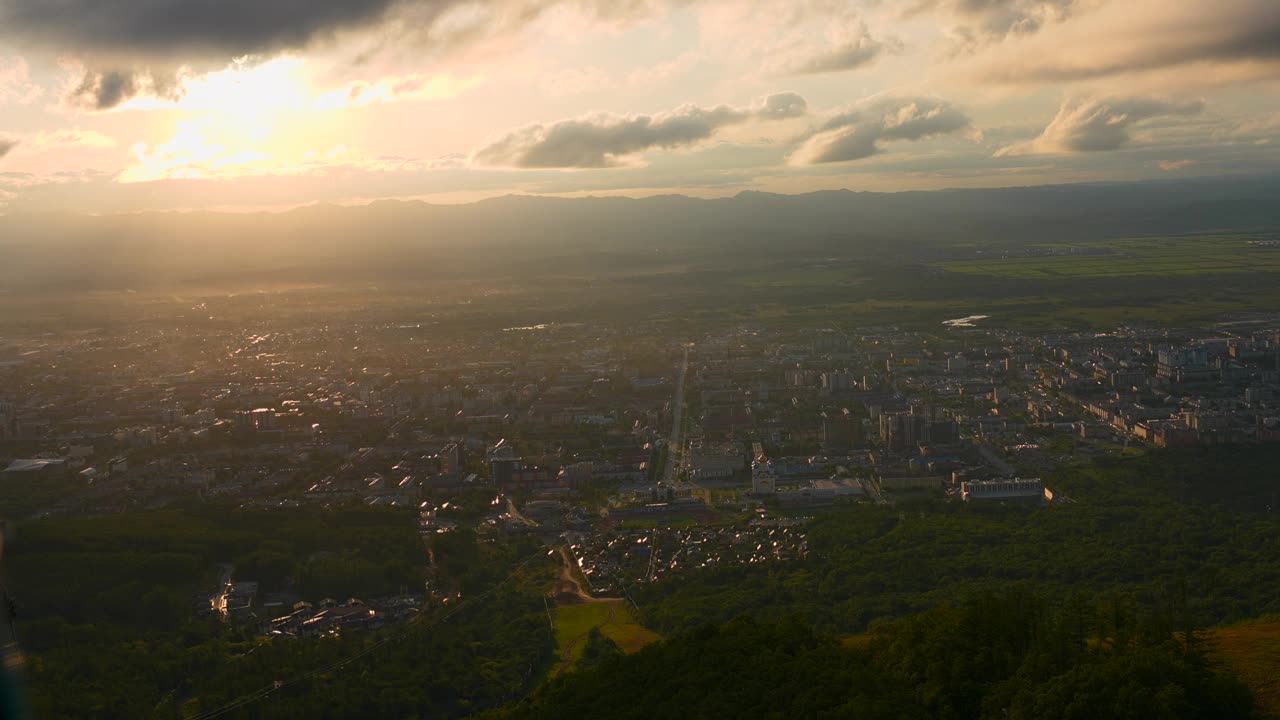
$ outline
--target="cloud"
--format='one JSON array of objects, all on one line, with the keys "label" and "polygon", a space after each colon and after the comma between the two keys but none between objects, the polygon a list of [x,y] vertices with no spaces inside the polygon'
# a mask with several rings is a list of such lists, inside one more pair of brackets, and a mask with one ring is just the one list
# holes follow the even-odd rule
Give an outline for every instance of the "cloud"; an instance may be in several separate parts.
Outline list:
[{"label": "cloud", "polygon": [[750,109],[750,114],[765,119],[780,120],[801,117],[807,113],[807,103],[803,97],[793,92],[783,92],[770,95],[755,102]]},{"label": "cloud", "polygon": [[697,4],[699,31],[702,50],[717,61],[737,66],[738,74],[758,72],[775,77],[842,72],[867,67],[887,52],[899,49],[902,43],[867,25],[867,18],[875,19],[878,15],[867,8],[880,2],[862,3],[846,0],[701,0]]},{"label": "cloud", "polygon": [[813,48],[808,41],[797,43],[789,50],[780,52],[766,64],[766,72],[775,75],[796,75],[838,72],[860,68],[873,62],[886,48],[886,44],[872,37],[865,23],[856,18],[847,18],[841,22],[837,22],[828,29],[825,43]]},{"label": "cloud", "polygon": [[1167,160],[1158,162],[1158,167],[1162,170],[1168,172],[1175,172],[1186,168],[1197,163],[1195,160],[1185,159],[1179,160]]},{"label": "cloud", "polygon": [[1017,43],[988,59],[979,73],[985,80],[1007,83],[1068,82],[1131,73],[1152,71],[1195,63],[1262,63],[1270,69],[1263,72],[1264,77],[1274,77],[1276,63],[1280,63],[1280,4],[1274,0],[1220,0],[1211,4],[1194,0],[1129,0],[1108,4],[1076,22],[1064,26],[1062,32]]},{"label": "cloud", "polygon": [[107,110],[115,107],[139,94],[142,88],[149,85],[149,76],[136,75],[132,72],[120,71],[99,72],[85,69],[82,79],[64,96],[68,103],[74,107],[93,110]]},{"label": "cloud", "polygon": [[43,89],[31,81],[29,75],[29,67],[24,59],[16,57],[0,58],[0,104],[10,102],[21,104],[29,104],[37,100],[43,93]]},{"label": "cloud", "polygon": [[0,0],[0,42],[74,60],[86,68],[67,96],[73,106],[91,110],[107,110],[153,89],[179,91],[183,75],[221,69],[234,59],[262,60],[321,47],[339,46],[352,51],[357,64],[389,52],[411,52],[419,63],[484,41],[511,36],[558,9],[557,20],[575,14],[596,25],[623,25],[672,9],[691,0],[328,0]]},{"label": "cloud", "polygon": [[1280,133],[1280,111],[1265,116],[1248,118],[1237,123],[1231,131],[1232,135],[1239,136],[1272,135]]},{"label": "cloud", "polygon": [[209,135],[208,129],[193,121],[182,121],[171,139],[152,147],[142,141],[130,147],[134,162],[116,177],[117,182],[125,184],[166,179],[186,179],[236,176],[246,174],[254,167],[269,159],[265,153],[249,148],[231,150]]},{"label": "cloud", "polygon": [[689,104],[670,112],[653,115],[619,115],[599,113],[549,124],[532,124],[491,137],[472,153],[471,162],[476,166],[528,168],[603,168],[621,166],[628,157],[653,149],[669,149],[688,146],[710,138],[721,128],[751,120],[779,120],[803,116],[808,108],[805,99],[794,93],[780,93],[763,99],[744,109],[721,105],[709,109]]},{"label": "cloud", "polygon": [[117,144],[115,139],[96,131],[77,128],[48,131],[41,131],[30,137],[24,146],[40,150],[48,150],[79,147],[102,148],[113,147]]},{"label": "cloud", "polygon": [[1116,150],[1130,141],[1130,129],[1137,125],[1157,118],[1196,115],[1204,109],[1201,101],[1175,102],[1144,98],[1111,98],[1107,99],[1082,99],[1069,101],[1063,104],[1054,118],[1039,137],[1027,142],[1013,144],[1002,148],[995,153],[996,157],[1041,154],[1096,152]]},{"label": "cloud", "polygon": [[42,131],[32,134],[0,135],[0,158],[16,150],[16,154],[27,155],[48,151],[75,148],[104,148],[116,146],[115,139],[96,131],[70,128],[60,130]]},{"label": "cloud", "polygon": [[314,102],[315,108],[330,109],[346,107],[361,107],[377,103],[386,103],[419,100],[435,100],[454,97],[471,88],[481,81],[478,77],[459,78],[444,74],[431,75],[416,73],[407,75],[385,77],[373,82],[365,81],[352,81],[341,87],[320,94]]},{"label": "cloud", "polygon": [[301,48],[322,37],[344,30],[372,25],[385,19],[392,7],[409,4],[439,13],[456,3],[452,0],[419,0],[408,4],[396,0],[171,0],[57,0],[0,0],[0,26],[3,34],[28,44],[35,43],[64,50],[102,56],[184,60],[194,55],[220,59]]},{"label": "cloud", "polygon": [[1083,6],[1096,4],[1096,0],[919,0],[907,10],[907,15],[940,12],[955,19],[958,23],[948,28],[944,50],[950,55],[970,52],[984,45],[1002,40],[1010,36],[1033,34],[1047,25],[1066,20]]},{"label": "cloud", "polygon": [[963,132],[976,133],[968,117],[961,111],[945,101],[929,98],[879,98],[834,115],[804,138],[799,147],[788,159],[792,165],[812,165],[860,160],[882,152],[881,145],[886,142],[919,140],[941,135]]},{"label": "cloud", "polygon": [[697,50],[689,50],[669,61],[636,69],[628,75],[627,82],[633,86],[644,86],[665,83],[686,73],[691,69],[706,59],[703,53]]},{"label": "cloud", "polygon": [[584,68],[568,68],[542,76],[539,81],[539,86],[543,93],[551,97],[561,97],[593,92],[610,87],[612,83],[610,76],[602,69],[593,66]]}]

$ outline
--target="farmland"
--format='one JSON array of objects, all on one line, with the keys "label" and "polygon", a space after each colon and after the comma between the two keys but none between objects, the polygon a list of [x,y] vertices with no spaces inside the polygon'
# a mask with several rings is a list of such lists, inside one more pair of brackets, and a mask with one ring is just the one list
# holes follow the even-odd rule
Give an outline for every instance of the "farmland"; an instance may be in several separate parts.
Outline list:
[{"label": "farmland", "polygon": [[1002,255],[984,259],[944,262],[939,266],[951,273],[988,276],[1014,280],[1096,279],[1144,276],[1202,276],[1206,274],[1280,272],[1280,247],[1266,243],[1273,238],[1256,234],[1233,234],[1119,239],[1101,242],[1031,246],[1031,255]]}]

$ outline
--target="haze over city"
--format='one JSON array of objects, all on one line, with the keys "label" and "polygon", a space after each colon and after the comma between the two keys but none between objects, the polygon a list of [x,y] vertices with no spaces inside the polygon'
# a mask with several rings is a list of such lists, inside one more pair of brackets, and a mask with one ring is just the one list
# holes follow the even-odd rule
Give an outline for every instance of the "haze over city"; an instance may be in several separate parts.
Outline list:
[{"label": "haze over city", "polygon": [[1280,720],[1280,0],[0,0],[0,720],[274,720],[419,719]]}]

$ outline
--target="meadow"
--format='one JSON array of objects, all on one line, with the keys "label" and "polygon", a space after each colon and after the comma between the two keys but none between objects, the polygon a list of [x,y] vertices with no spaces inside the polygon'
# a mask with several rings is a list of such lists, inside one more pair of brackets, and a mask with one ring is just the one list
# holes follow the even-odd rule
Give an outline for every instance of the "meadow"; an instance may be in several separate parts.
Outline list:
[{"label": "meadow", "polygon": [[1259,709],[1265,717],[1280,717],[1280,617],[1270,616],[1261,619],[1238,624],[1214,628],[1206,632],[1210,658],[1227,664],[1253,692]]},{"label": "meadow", "polygon": [[636,621],[627,602],[621,599],[609,599],[557,606],[552,612],[557,653],[566,668],[571,668],[581,656],[588,633],[595,628],[629,654],[661,638],[657,634],[641,625]]}]

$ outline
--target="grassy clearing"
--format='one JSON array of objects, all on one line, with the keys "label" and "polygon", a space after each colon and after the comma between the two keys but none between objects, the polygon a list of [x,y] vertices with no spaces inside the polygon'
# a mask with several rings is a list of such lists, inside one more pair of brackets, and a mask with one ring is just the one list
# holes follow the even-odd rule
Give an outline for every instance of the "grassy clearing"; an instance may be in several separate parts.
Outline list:
[{"label": "grassy clearing", "polygon": [[604,635],[614,641],[624,652],[634,653],[646,645],[661,639],[657,634],[637,623],[626,601],[619,599],[557,606],[553,612],[557,653],[561,658],[568,657],[570,666],[576,664],[583,650],[587,633],[593,628],[599,628]]},{"label": "grassy clearing", "polygon": [[1247,684],[1254,693],[1258,708],[1265,717],[1280,718],[1280,617],[1273,616],[1255,621],[1213,629],[1207,632],[1212,657],[1224,663]]},{"label": "grassy clearing", "polygon": [[873,636],[869,633],[860,633],[862,634],[848,635],[840,638],[840,643],[843,648],[850,650],[863,650],[870,646]]}]

